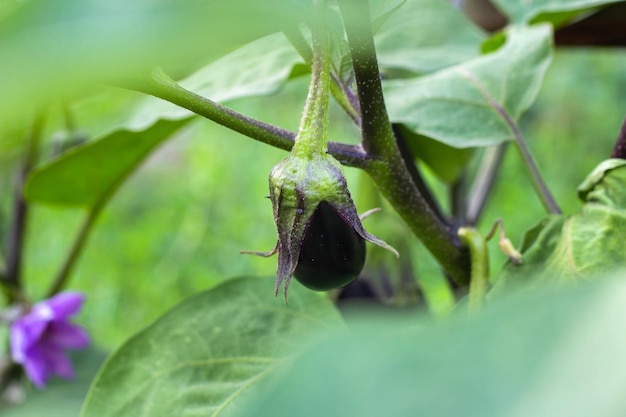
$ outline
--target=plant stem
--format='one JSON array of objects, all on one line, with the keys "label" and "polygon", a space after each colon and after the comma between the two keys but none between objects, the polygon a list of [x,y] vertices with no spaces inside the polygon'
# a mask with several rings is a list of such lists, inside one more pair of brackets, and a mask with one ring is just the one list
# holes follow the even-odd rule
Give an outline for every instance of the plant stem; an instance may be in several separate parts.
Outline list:
[{"label": "plant stem", "polygon": [[[158,69],[153,74],[152,78],[132,87],[132,89],[157,97],[187,109],[194,113],[204,117],[230,129],[256,140],[284,150],[290,151],[293,146],[296,134],[292,132],[251,118],[185,89],[165,74],[162,70]],[[328,142],[328,152],[345,165],[355,167],[363,167],[367,161],[368,157],[360,146],[356,146],[333,142]]]},{"label": "plant stem", "polygon": [[460,225],[466,224],[468,201],[468,189],[467,182],[468,184],[467,172],[465,169],[459,177],[449,188],[450,211],[454,223]]},{"label": "plant stem", "polygon": [[392,124],[392,128],[398,148],[408,171],[411,176],[412,180],[418,189],[420,194],[426,201],[428,205],[439,219],[441,222],[446,223],[445,217],[438,203],[435,199],[430,188],[428,187],[414,161],[414,157],[409,148],[407,141],[398,124]]},{"label": "plant stem", "polygon": [[506,150],[508,147],[508,143],[503,143],[495,147],[485,150],[480,168],[477,174],[470,192],[470,200],[468,204],[467,217],[467,225],[474,225],[478,222],[483,213],[486,202],[493,189],[497,175],[502,164]]},{"label": "plant stem", "polygon": [[551,214],[561,214],[561,211],[553,197],[541,175],[534,159],[530,151],[525,142],[519,127],[504,108],[494,99],[486,88],[467,70],[460,68],[458,70],[462,76],[469,80],[480,92],[483,96],[496,111],[507,125],[513,134],[514,142],[521,155],[532,185],[536,193],[547,212]]},{"label": "plant stem", "polygon": [[86,244],[87,239],[100,212],[106,201],[108,201],[108,197],[104,197],[94,206],[88,211],[81,225],[62,266],[47,293],[47,298],[51,297],[64,289],[71,275],[71,273],[80,255]]},{"label": "plant stem", "polygon": [[324,20],[326,6],[324,1],[319,0],[314,3],[312,33],[313,55],[309,90],[295,142],[291,152],[295,156],[309,158],[319,154],[327,154],[327,138],[328,112],[330,89],[330,51],[328,34]]},{"label": "plant stem", "polygon": [[410,174],[398,148],[386,110],[370,22],[369,3],[358,0],[341,0],[339,3],[345,26],[352,57],[362,117],[362,146],[372,158],[365,168],[385,197],[453,279],[460,284],[468,283],[470,266],[468,250],[460,243],[455,229],[441,221],[420,192]]},{"label": "plant stem", "polygon": [[551,214],[561,214],[562,212],[548,188],[540,173],[536,163],[525,142],[517,124],[512,120],[506,112],[503,112],[503,116],[513,132],[515,140],[515,144],[525,163],[524,165],[531,180],[531,183],[546,211]]},{"label": "plant stem", "polygon": [[468,299],[468,310],[470,314],[480,311],[484,306],[486,293],[488,288],[489,270],[489,254],[485,239],[480,232],[473,228],[461,227],[458,231],[459,236],[464,243],[469,247],[471,256],[471,278]]},{"label": "plant stem", "polygon": [[623,122],[622,126],[617,138],[615,145],[611,154],[611,158],[626,159],[626,117]]},{"label": "plant stem", "polygon": [[[358,108],[355,104],[354,95],[349,88],[341,80],[335,71],[331,70],[331,78],[332,82],[330,86],[330,90],[333,97],[355,124],[360,127],[361,121]],[[302,33],[296,27],[291,27],[282,31],[293,46],[307,64],[311,65],[313,53]]]},{"label": "plant stem", "polygon": [[[36,162],[38,158],[40,144],[43,125],[44,116],[40,114],[36,116],[30,129],[28,142],[26,152],[15,182],[15,193],[13,209],[13,217],[8,229],[7,242],[6,269],[4,275],[4,283],[15,290],[19,290],[22,285],[21,278],[22,272],[21,268],[24,249],[24,240],[26,232],[29,207],[24,197],[23,192],[25,181]],[[10,297],[11,292],[7,292]]]}]

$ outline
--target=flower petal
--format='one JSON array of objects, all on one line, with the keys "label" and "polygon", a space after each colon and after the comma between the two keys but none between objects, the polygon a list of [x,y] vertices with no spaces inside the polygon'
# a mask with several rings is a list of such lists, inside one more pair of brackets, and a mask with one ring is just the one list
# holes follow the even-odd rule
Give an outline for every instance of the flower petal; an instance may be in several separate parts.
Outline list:
[{"label": "flower petal", "polygon": [[49,308],[52,312],[53,318],[57,320],[62,320],[77,313],[81,308],[85,298],[84,294],[77,292],[63,292],[47,300],[45,300],[37,304],[34,309],[41,309],[42,312]]},{"label": "flower petal", "polygon": [[45,342],[53,345],[58,348],[69,349],[79,349],[87,347],[90,342],[90,338],[87,332],[82,328],[69,322],[61,321],[55,321],[50,323],[45,336]]},{"label": "flower petal", "polygon": [[43,351],[37,347],[33,347],[25,357],[23,364],[24,369],[26,374],[29,379],[36,387],[41,389],[45,387],[48,378],[50,373],[46,365],[46,361],[43,354]]},{"label": "flower petal", "polygon": [[18,363],[24,363],[25,357],[28,351],[38,343],[48,325],[48,322],[34,315],[27,314],[12,323],[10,329],[10,343],[13,360]]},{"label": "flower petal", "polygon": [[42,356],[45,364],[45,368],[49,374],[53,374],[68,379],[74,379],[74,372],[72,364],[68,357],[64,354],[62,350],[50,348],[48,349],[42,350]]}]

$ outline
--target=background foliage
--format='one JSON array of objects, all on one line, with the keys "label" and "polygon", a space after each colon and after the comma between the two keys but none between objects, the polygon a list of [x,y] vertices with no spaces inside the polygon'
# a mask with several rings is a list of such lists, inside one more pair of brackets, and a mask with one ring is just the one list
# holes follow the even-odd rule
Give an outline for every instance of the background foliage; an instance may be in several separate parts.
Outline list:
[{"label": "background foliage", "polygon": [[[24,281],[33,299],[42,299],[87,212],[100,212],[93,234],[73,273],[71,287],[87,292],[88,301],[79,321],[92,332],[97,347],[116,352],[99,373],[82,415],[102,417],[103,410],[132,416],[145,407],[179,415],[238,415],[247,406],[230,400],[267,368],[226,366],[217,370],[191,366],[178,374],[169,368],[147,388],[138,383],[167,350],[171,360],[212,357],[220,349],[234,349],[240,357],[265,357],[270,350],[286,364],[304,349],[293,341],[319,321],[343,330],[342,320],[327,299],[296,286],[289,310],[271,296],[272,280],[240,277],[274,275],[275,261],[239,255],[239,250],[272,248],[276,238],[267,195],[267,172],[286,152],[253,141],[165,102],[101,82],[131,86],[158,64],[190,90],[264,121],[295,132],[306,94],[308,68],[282,35],[273,34],[284,20],[300,20],[308,1],[263,2],[238,0],[221,7],[218,2],[187,4],[174,11],[167,2],[123,4],[94,2],[93,8],[72,0],[53,10],[48,5],[0,3],[0,18],[10,23],[2,26],[0,101],[0,225],[10,217],[11,188],[24,128],[22,124],[42,102],[49,105],[44,161],[75,144],[88,144],[68,150],[53,170],[42,164],[30,179],[25,193],[34,203],[28,230]],[[582,399],[567,408],[570,415],[623,415],[624,404],[616,399],[624,384],[621,370],[613,367],[625,348],[619,334],[624,289],[618,279],[531,298],[500,299],[472,321],[452,310],[451,295],[433,258],[400,224],[391,207],[384,205],[376,234],[391,242],[400,235],[414,284],[423,289],[429,310],[437,317],[456,315],[443,325],[411,310],[405,315],[344,315],[354,333],[310,342],[300,361],[268,376],[268,384],[243,393],[255,398],[255,415],[293,415],[305,410],[328,415],[406,415],[406,410],[454,414],[474,409],[485,415],[553,415],[570,398]],[[517,1],[496,1],[515,23],[507,29],[507,44],[477,28],[447,2],[432,0],[382,1],[372,1],[380,60],[391,119],[402,124],[409,140],[423,139],[418,164],[440,201],[447,200],[447,186],[458,179],[466,162],[474,171],[483,150],[465,149],[511,140],[510,132],[475,88],[477,79],[519,123],[543,175],[567,216],[582,210],[575,188],[610,153],[626,107],[626,55],[620,50],[557,48],[551,57],[551,27],[546,22],[561,24],[579,11],[610,2],[545,0],[522,9]],[[478,229],[487,231],[498,217],[505,220],[508,235],[516,244],[544,215],[518,154],[510,148]],[[45,408],[62,396],[61,413],[77,415],[85,392],[104,355],[93,351],[75,363],[84,369],[75,385],[54,385],[45,393],[28,392],[26,406],[10,410],[18,417]],[[356,145],[360,133],[335,103],[331,108],[330,139]],[[345,171],[360,212],[376,206],[367,196],[368,181],[354,169]],[[532,70],[507,83],[497,83],[503,66],[515,73],[515,60],[533,61]],[[481,120],[454,107],[459,97],[487,108]],[[492,277],[496,277],[506,260],[494,244],[490,249]],[[211,337],[216,322],[230,322],[230,337]],[[204,339],[183,353],[179,343],[191,334]],[[126,386],[110,408],[107,399],[121,380]],[[98,164],[70,158],[78,153],[92,152]],[[337,50],[344,68],[350,68],[346,44]],[[163,391],[190,399],[174,405]],[[150,31],[136,31],[137,18],[150,23]],[[331,398],[326,395],[328,374],[335,381]],[[100,31],[99,27],[118,28],[111,38]],[[248,45],[220,61],[215,59],[243,45]],[[399,5],[412,13],[392,13]],[[54,26],[53,37],[40,28]],[[60,39],[73,39],[57,49]],[[374,382],[386,381],[382,392]],[[251,340],[237,339],[248,331]],[[448,402],[450,390],[458,401]],[[233,24],[246,30],[232,32]],[[37,63],[24,69],[23,62]]]}]

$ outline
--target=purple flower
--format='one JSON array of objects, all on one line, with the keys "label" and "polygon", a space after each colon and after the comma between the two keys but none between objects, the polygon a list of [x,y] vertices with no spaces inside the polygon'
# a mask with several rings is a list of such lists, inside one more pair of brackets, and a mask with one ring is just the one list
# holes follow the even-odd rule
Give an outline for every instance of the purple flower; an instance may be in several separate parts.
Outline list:
[{"label": "purple flower", "polygon": [[90,342],[89,336],[85,330],[69,322],[69,318],[79,312],[84,300],[84,296],[76,292],[64,292],[36,304],[27,312],[12,323],[10,330],[10,342],[13,361],[22,365],[28,377],[36,387],[43,388],[51,375],[57,375],[61,377],[71,379],[74,375],[72,365],[64,350],[85,348]]}]

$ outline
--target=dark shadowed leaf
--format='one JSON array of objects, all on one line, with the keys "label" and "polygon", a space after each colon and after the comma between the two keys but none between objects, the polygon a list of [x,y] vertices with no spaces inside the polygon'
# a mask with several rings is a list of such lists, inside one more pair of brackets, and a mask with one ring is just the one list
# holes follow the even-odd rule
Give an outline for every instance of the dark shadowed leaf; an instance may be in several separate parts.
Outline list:
[{"label": "dark shadowed leaf", "polygon": [[149,327],[130,340],[106,362],[90,391],[82,413],[82,417],[155,416],[238,416],[251,400],[258,401],[258,392],[267,382],[267,376],[280,369],[316,332],[343,328],[342,320],[333,305],[323,296],[305,289],[296,283],[292,283],[288,307],[280,297],[273,297],[273,279],[242,278],[232,280],[183,301]]},{"label": "dark shadowed leaf", "polygon": [[454,148],[450,146],[422,135],[415,134],[408,129],[402,126],[409,147],[413,155],[431,168],[438,178],[447,183],[451,184],[457,181],[474,153],[474,150],[470,148]]}]

